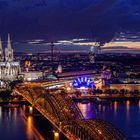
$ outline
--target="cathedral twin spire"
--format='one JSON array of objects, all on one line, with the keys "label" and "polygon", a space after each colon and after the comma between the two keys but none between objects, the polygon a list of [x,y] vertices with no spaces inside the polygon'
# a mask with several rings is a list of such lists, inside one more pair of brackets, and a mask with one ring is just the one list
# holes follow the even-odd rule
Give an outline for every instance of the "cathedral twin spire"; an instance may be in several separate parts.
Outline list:
[{"label": "cathedral twin spire", "polygon": [[[4,57],[3,48],[2,48],[2,42],[0,37],[0,61],[4,61],[4,60],[8,62],[10,62],[13,61],[13,50],[11,46],[10,34],[8,34],[8,41],[7,41],[7,47],[5,48],[5,57]],[[4,59],[5,58],[5,59]]]},{"label": "cathedral twin spire", "polygon": [[12,49],[11,46],[10,34],[8,34],[8,38],[7,47],[8,49]]},{"label": "cathedral twin spire", "polygon": [[0,37],[0,61],[4,61],[4,57],[3,53],[2,42]]}]

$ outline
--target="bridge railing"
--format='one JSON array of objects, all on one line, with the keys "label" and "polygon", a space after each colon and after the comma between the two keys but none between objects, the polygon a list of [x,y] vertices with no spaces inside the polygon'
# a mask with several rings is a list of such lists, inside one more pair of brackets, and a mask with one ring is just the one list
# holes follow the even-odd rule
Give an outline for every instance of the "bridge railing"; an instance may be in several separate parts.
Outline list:
[{"label": "bridge railing", "polygon": [[[81,140],[102,140],[100,139],[107,140],[125,140],[125,137],[115,128],[110,124],[102,121],[100,120],[85,120],[81,112],[74,102],[63,92],[59,93],[51,93],[46,90],[43,88],[39,90],[36,90],[37,86],[36,88],[22,87],[16,88],[16,92],[23,96],[30,104],[34,107],[46,118],[60,131],[69,139],[72,140],[80,139]],[[48,110],[50,106],[51,110]]]}]

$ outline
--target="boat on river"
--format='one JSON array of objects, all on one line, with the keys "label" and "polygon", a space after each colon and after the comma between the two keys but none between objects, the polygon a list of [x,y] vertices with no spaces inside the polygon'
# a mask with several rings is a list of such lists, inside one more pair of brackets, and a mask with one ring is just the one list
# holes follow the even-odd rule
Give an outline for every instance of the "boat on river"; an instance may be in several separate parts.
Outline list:
[{"label": "boat on river", "polygon": [[94,101],[98,104],[111,104],[111,102],[109,100],[100,98],[98,97],[96,97],[96,101]]},{"label": "boat on river", "polygon": [[90,100],[82,100],[81,102],[82,104],[86,104],[90,102]]}]

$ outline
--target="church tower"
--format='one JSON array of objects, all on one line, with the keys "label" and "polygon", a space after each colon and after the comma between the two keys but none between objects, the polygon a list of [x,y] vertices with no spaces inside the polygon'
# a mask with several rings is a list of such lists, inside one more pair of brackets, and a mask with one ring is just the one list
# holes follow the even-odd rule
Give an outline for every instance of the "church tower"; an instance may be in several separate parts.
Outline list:
[{"label": "church tower", "polygon": [[4,60],[4,56],[2,46],[2,42],[0,37],[0,61],[3,62]]},{"label": "church tower", "polygon": [[13,60],[13,50],[11,46],[10,34],[8,34],[8,37],[7,48],[5,48],[5,60],[8,62],[12,62]]},{"label": "church tower", "polygon": [[18,62],[13,61],[13,49],[11,47],[10,35],[8,34],[7,48],[6,46],[5,51],[5,56],[2,48],[2,42],[0,37],[0,80],[9,81],[9,80],[12,81],[18,79],[18,76],[20,72],[20,63]]},{"label": "church tower", "polygon": [[63,69],[61,64],[59,64],[57,69],[56,73],[62,73],[63,71]]}]

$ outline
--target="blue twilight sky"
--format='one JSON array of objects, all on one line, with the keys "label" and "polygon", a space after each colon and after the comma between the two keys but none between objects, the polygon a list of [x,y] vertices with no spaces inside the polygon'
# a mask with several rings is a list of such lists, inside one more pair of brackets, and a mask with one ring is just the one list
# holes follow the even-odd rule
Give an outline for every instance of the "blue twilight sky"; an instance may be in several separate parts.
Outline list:
[{"label": "blue twilight sky", "polygon": [[[130,32],[134,35],[136,33],[140,32],[140,0],[0,0],[0,33],[2,37],[2,40],[6,40],[8,31],[10,33],[14,42],[23,42],[29,40],[43,39],[48,42],[52,41],[56,42],[60,40],[66,40],[86,38],[95,41],[99,41],[103,43],[111,41],[117,33],[124,32]],[[19,48],[15,45],[14,47],[19,51],[20,51],[27,46],[22,44],[23,47]]]}]

